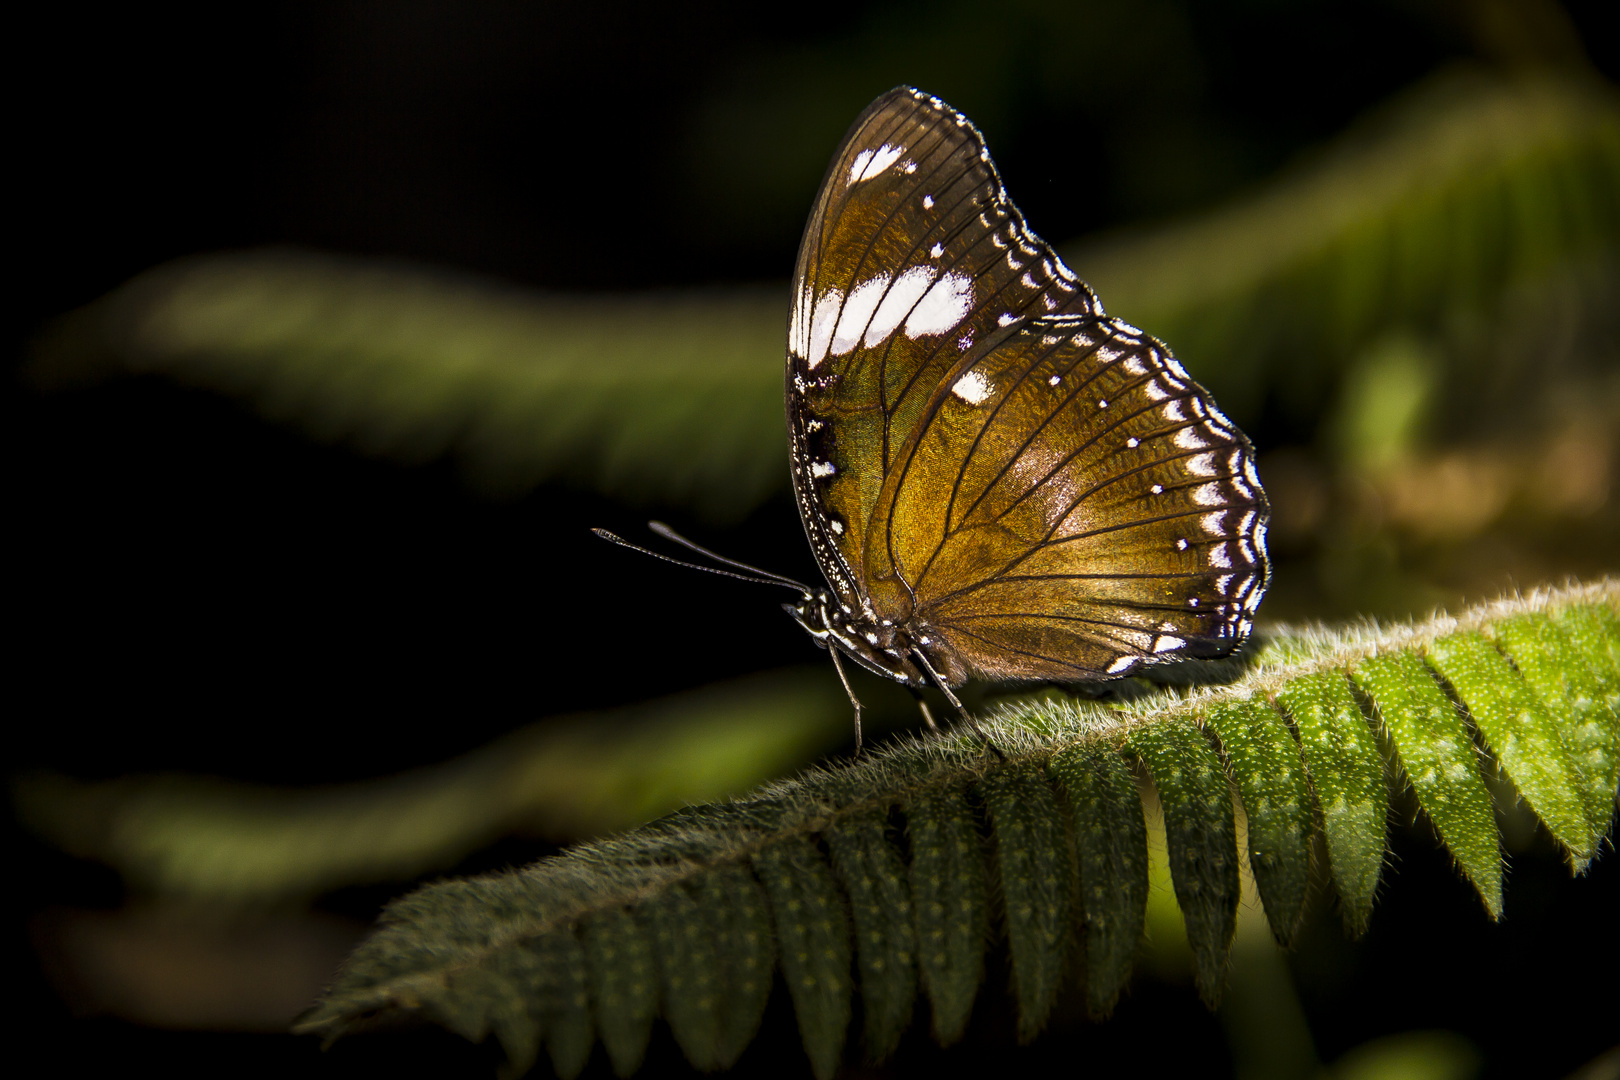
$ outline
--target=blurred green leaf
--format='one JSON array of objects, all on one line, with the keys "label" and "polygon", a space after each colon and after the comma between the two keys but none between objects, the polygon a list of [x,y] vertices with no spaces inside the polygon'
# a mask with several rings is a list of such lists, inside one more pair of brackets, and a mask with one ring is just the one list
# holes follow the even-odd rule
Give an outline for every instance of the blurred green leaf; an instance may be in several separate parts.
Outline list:
[{"label": "blurred green leaf", "polygon": [[[245,399],[262,414],[370,453],[414,462],[454,455],[475,485],[510,494],[556,478],[629,499],[682,504],[714,519],[736,519],[787,483],[780,386],[788,298],[782,288],[569,296],[529,294],[442,273],[306,253],[263,251],[192,258],[157,268],[47,330],[35,344],[31,372],[42,385],[67,385],[121,371],[158,373]],[[1379,343],[1423,341],[1446,327],[1495,347],[1502,323],[1536,314],[1513,290],[1540,282],[1553,318],[1611,303],[1620,268],[1620,111],[1608,90],[1541,77],[1509,81],[1453,74],[1412,92],[1266,191],[1181,225],[1076,245],[1069,254],[1110,308],[1170,343],[1240,422],[1253,418],[1270,392],[1313,421],[1333,405],[1343,373],[1372,350],[1345,406],[1344,438],[1377,461],[1409,441],[1433,392],[1433,372]],[[1522,391],[1474,365],[1452,383],[1522,408]],[[1494,368],[1520,370],[1523,350],[1501,350]]]},{"label": "blurred green leaf", "polygon": [[1327,1073],[1334,1080],[1470,1080],[1481,1071],[1484,1061],[1481,1051],[1461,1034],[1445,1031],[1418,1031],[1389,1036],[1362,1044],[1335,1061]]},{"label": "blurred green leaf", "polygon": [[158,373],[245,399],[266,417],[300,427],[318,441],[346,441],[362,452],[415,463],[453,454],[473,483],[495,493],[521,494],[542,481],[559,479],[630,499],[687,505],[716,519],[734,519],[787,481],[780,366],[787,318],[787,290],[767,288],[564,297],[535,295],[441,272],[291,251],[262,251],[191,258],[157,268],[48,330],[37,345],[33,373],[43,385],[71,385],[119,371]]},{"label": "blurred green leaf", "polygon": [[257,905],[308,898],[341,886],[403,880],[452,865],[468,853],[512,832],[567,840],[627,828],[686,804],[727,797],[806,764],[849,737],[849,703],[831,672],[820,667],[774,671],[641,706],[530,726],[449,763],[381,780],[303,791],[176,776],[87,783],[53,775],[26,776],[14,782],[14,799],[23,824],[68,853],[108,863],[138,890],[224,905]]},{"label": "blurred green leaf", "polygon": [[[1300,417],[1321,415],[1344,369],[1362,352],[1399,331],[1435,334],[1463,320],[1495,327],[1521,313],[1502,304],[1510,290],[1577,264],[1604,283],[1589,301],[1612,309],[1615,249],[1620,248],[1620,107],[1609,87],[1530,76],[1508,81],[1473,72],[1450,72],[1419,85],[1360,124],[1319,155],[1247,199],[1178,224],[1071,245],[1064,253],[1111,310],[1168,342],[1236,418],[1254,417],[1265,392],[1278,392]],[[1466,374],[1474,389],[1494,382],[1476,367]],[[1582,299],[1571,285],[1566,299]]]}]

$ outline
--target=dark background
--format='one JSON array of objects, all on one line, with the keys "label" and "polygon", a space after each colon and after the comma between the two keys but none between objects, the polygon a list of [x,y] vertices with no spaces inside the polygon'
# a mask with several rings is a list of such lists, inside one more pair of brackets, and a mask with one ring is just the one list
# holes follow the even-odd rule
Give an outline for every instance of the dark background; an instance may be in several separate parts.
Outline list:
[{"label": "dark background", "polygon": [[[1428,72],[1457,60],[1512,66],[1535,46],[1481,31],[1475,4],[1217,2],[1024,6],[323,3],[246,5],[200,14],[41,7],[30,14],[13,83],[13,292],[5,324],[14,372],[31,335],[144,269],[185,253],[279,244],[451,266],[526,286],[572,291],[785,280],[825,161],[853,115],[888,86],[915,83],[952,101],[985,130],[1007,184],[1035,230],[1054,240],[1198,210],[1248,188]],[[817,655],[777,609],[775,594],[680,573],[617,552],[588,536],[592,524],[629,532],[651,508],[731,554],[798,577],[815,575],[789,500],[780,498],[728,531],[684,521],[677,509],[614,504],[585,492],[546,487],[513,503],[471,494],[447,464],[405,468],[307,442],[240,406],[150,377],[47,396],[9,377],[11,770],[47,767],[84,777],[175,770],[294,784],[373,776],[433,762],[541,716],[619,704]],[[1611,921],[1620,894],[1611,858],[1581,882],[1563,880],[1548,847],[1533,847],[1514,863],[1506,924],[1491,928],[1420,834],[1398,833],[1391,882],[1366,943],[1321,945],[1296,973],[1323,1059],[1377,1034],[1433,1026],[1461,1029],[1487,1050],[1490,1075],[1562,1075],[1600,1047],[1614,1011],[1571,1016],[1544,989],[1592,978],[1613,981],[1613,934],[1595,953],[1569,928]],[[483,1055],[447,1035],[360,1040],[322,1058],[308,1039],[152,1032],[113,1019],[72,1020],[13,934],[27,1031],[60,1068],[162,1067],[172,1073],[419,1070]],[[1051,1035],[1025,1053],[1031,1062],[1090,1061],[1228,1068],[1217,1023],[1187,993],[1148,982],[1112,1024]],[[106,873],[17,837],[17,926],[50,905],[117,905],[121,887]],[[973,1031],[974,1050],[940,1056],[915,1032],[902,1059],[908,1069],[1006,1061],[1010,1024],[990,1010]],[[1600,32],[1598,2],[1564,6],[1595,67],[1617,77],[1616,36]],[[776,1068],[772,1044],[797,1038],[779,1002],[743,1067]],[[1296,437],[1273,417],[1250,431],[1261,450]],[[1493,1002],[1462,1015],[1446,1004],[1490,980]],[[533,857],[521,845],[480,855],[464,871]],[[342,898],[339,909],[366,918],[386,894]]]}]

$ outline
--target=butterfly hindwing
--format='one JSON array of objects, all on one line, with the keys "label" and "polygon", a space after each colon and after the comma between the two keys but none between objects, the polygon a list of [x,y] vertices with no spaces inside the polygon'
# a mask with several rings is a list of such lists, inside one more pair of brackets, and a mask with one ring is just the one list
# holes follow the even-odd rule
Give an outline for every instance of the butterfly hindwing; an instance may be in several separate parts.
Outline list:
[{"label": "butterfly hindwing", "polygon": [[868,545],[867,568],[871,581],[900,580],[913,600],[912,616],[928,625],[967,671],[999,678],[1096,679],[1124,673],[1139,659],[1224,653],[1245,636],[1264,580],[1265,501],[1246,441],[1159,343],[1115,319],[1059,317],[1021,323],[979,355],[968,355],[936,392],[933,407],[886,477]]}]

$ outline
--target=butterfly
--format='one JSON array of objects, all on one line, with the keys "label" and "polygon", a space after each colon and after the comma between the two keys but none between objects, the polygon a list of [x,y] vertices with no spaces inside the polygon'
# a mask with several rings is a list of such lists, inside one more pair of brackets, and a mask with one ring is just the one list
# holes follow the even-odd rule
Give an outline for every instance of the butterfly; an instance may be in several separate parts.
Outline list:
[{"label": "butterfly", "polygon": [[962,115],[934,96],[902,86],[878,98],[856,119],[830,164],[804,233],[794,274],[785,371],[792,482],[801,520],[828,588],[814,588],[722,558],[659,526],[659,533],[760,579],[801,590],[786,609],[831,656],[855,709],[858,746],[861,708],[843,669],[842,657],[912,689],[937,686],[976,732],[974,721],[951,690],[971,678],[1069,683],[1116,679],[1153,662],[1226,656],[1247,638],[1270,575],[1265,544],[1269,509],[1248,441],[1161,342],[1105,312],[1098,298],[1026,224],[1008,197],[979,131]]}]

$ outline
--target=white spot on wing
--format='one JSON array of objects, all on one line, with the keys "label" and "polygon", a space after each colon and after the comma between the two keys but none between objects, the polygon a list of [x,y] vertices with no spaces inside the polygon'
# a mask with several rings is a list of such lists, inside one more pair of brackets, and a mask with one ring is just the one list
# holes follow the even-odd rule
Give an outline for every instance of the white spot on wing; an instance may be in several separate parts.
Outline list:
[{"label": "white spot on wing", "polygon": [[1172,635],[1161,635],[1155,641],[1153,648],[1154,653],[1161,653],[1183,648],[1186,643],[1183,639]]},{"label": "white spot on wing", "polygon": [[[1177,432],[1173,439],[1174,444],[1181,449],[1192,450],[1205,449],[1209,444],[1197,434],[1193,428],[1184,428]],[[1212,470],[1204,475],[1214,474]],[[1167,406],[1166,411],[1171,407]]]},{"label": "white spot on wing", "polygon": [[836,472],[836,468],[829,462],[813,462],[811,468],[812,475],[818,478],[823,478],[832,475]]},{"label": "white spot on wing", "polygon": [[925,209],[932,209],[934,202],[932,195],[925,195],[922,200],[922,204]]},{"label": "white spot on wing", "polygon": [[941,256],[943,252],[943,245],[940,243],[935,243],[930,250],[931,257],[937,258]]},{"label": "white spot on wing", "polygon": [[843,301],[843,292],[832,288],[817,301],[811,320],[809,347],[807,353],[807,367],[812,370],[825,358]]},{"label": "white spot on wing", "polygon": [[842,535],[844,532],[844,527],[842,522],[836,519],[829,520],[829,526],[832,532],[836,535]]},{"label": "white spot on wing", "polygon": [[794,296],[790,320],[789,349],[794,356],[801,359],[805,358],[808,350],[808,322],[807,318],[810,298],[810,287],[808,283]]},{"label": "white spot on wing", "polygon": [[905,324],[905,332],[910,338],[944,333],[954,328],[967,315],[973,294],[973,283],[969,277],[948,273],[938,279],[912,310]]},{"label": "white spot on wing", "polygon": [[1220,485],[1216,483],[1208,483],[1193,489],[1191,495],[1194,503],[1205,506],[1221,504],[1224,500]]},{"label": "white spot on wing", "polygon": [[856,287],[846,300],[829,348],[831,355],[841,355],[851,350],[861,339],[874,312],[889,286],[890,278],[889,274],[880,274]]},{"label": "white spot on wing", "polygon": [[981,405],[995,389],[978,371],[970,371],[957,380],[952,389],[953,393],[962,400],[972,405]]},{"label": "white spot on wing", "polygon": [[1187,468],[1190,473],[1201,476],[1215,476],[1214,453],[1203,453],[1190,458],[1187,462]]},{"label": "white spot on wing", "polygon": [[1131,669],[1137,662],[1136,657],[1120,657],[1110,664],[1106,671],[1109,674],[1121,674]]},{"label": "white spot on wing", "polygon": [[857,182],[871,179],[879,175],[890,167],[900,158],[905,148],[884,144],[875,151],[863,149],[852,164],[848,183],[852,185]]},{"label": "white spot on wing", "polygon": [[927,267],[915,267],[902,274],[894,282],[875,311],[867,328],[864,341],[867,348],[874,347],[891,334],[927,291],[934,278],[934,269]]}]

